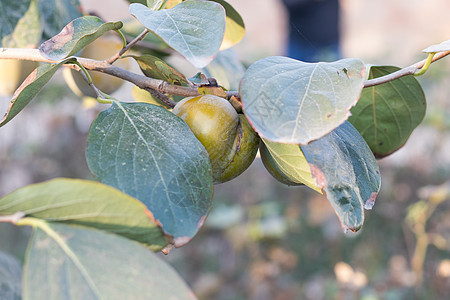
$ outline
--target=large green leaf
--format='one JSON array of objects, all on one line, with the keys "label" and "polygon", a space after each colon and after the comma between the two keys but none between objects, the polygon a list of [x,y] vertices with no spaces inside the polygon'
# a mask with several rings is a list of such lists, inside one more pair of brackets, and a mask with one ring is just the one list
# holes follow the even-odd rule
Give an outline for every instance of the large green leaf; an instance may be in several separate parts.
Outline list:
[{"label": "large green leaf", "polygon": [[55,179],[47,182],[26,186],[0,199],[0,215],[13,214],[20,211],[29,216],[50,221],[84,225],[116,233],[145,244],[153,250],[159,250],[167,244],[163,232],[151,214],[141,202],[111,187],[93,181],[70,179]]},{"label": "large green leaf", "polygon": [[84,16],[74,20],[65,26],[59,34],[41,44],[39,48],[41,54],[48,59],[56,61],[74,55],[107,31],[120,29],[123,25],[122,22],[111,22],[105,23],[99,18],[95,16]]},{"label": "large green leaf", "polygon": [[[356,106],[351,109],[352,116],[348,119],[361,134],[369,145],[374,154],[378,157],[382,157],[388,155],[402,147],[406,142],[413,131],[422,121],[425,115],[426,109],[426,102],[424,93],[419,83],[414,76],[405,76],[398,79],[379,85],[363,89],[360,99]],[[370,66],[369,79],[375,78],[386,75],[399,70],[399,67],[389,66]]]},{"label": "large green leaf", "polygon": [[0,122],[0,127],[6,124],[12,119],[27,105],[31,102],[31,101],[64,63],[75,60],[74,58],[69,58],[57,64],[46,64],[42,65],[37,68],[32,72],[15,92],[9,104],[8,109],[3,118]]},{"label": "large green leaf", "polygon": [[142,201],[162,224],[164,231],[175,237],[174,244],[180,246],[189,241],[201,226],[211,206],[213,190],[211,169],[208,153],[190,130],[186,123],[176,116],[163,108],[145,103],[114,103],[110,108],[100,113],[92,125],[88,139],[88,145],[86,154],[89,168],[103,183],[113,186],[126,193]]},{"label": "large green leaf", "polygon": [[25,300],[30,299],[81,299],[85,300],[94,299],[106,299],[110,300],[119,299],[181,299],[196,299],[192,292],[186,284],[172,268],[161,260],[153,253],[139,244],[116,235],[88,228],[51,223],[40,221],[35,228],[29,244],[25,261],[23,281],[23,296]]},{"label": "large green leaf", "polygon": [[130,5],[130,13],[134,16],[148,29],[157,35],[162,39],[170,46],[188,59],[195,67],[200,68],[204,67],[212,60],[219,50],[224,36],[225,28],[225,11],[223,7],[215,2],[194,0],[189,0],[181,3],[170,9],[165,9],[156,11],[152,10],[141,4],[135,3]]},{"label": "large green leaf", "polygon": [[238,12],[234,8],[234,7],[227,2],[223,0],[208,0],[213,1],[218,3],[224,7],[226,12],[226,27],[225,31],[224,38],[221,45],[220,50],[224,50],[229,48],[241,41],[245,34],[245,27],[244,22],[242,18]]},{"label": "large green leaf", "polygon": [[0,251],[0,299],[5,300],[21,300],[21,279],[22,267],[18,260],[12,256],[4,252]]},{"label": "large green leaf", "polygon": [[[2,16],[8,16],[4,18],[0,18],[0,47],[17,48],[36,48],[40,41],[42,33],[42,31],[40,24],[40,17],[36,0],[31,1],[6,1],[6,4],[0,4],[0,11],[3,11]],[[28,7],[26,11],[16,23],[15,20],[19,13],[23,13],[22,9],[27,5],[28,2]]]},{"label": "large green leaf", "polygon": [[79,0],[37,0],[41,18],[43,34],[42,39],[45,40],[50,38],[54,36],[67,24],[73,20],[77,18],[82,16],[80,8],[81,6]]},{"label": "large green leaf", "polygon": [[343,123],[350,115],[349,110],[357,101],[363,87],[365,65],[358,59],[345,59],[330,63],[307,63],[284,57],[269,57],[260,60],[251,65],[244,75],[240,85],[240,93],[245,113],[257,132],[266,139],[281,143],[305,144],[325,135]]},{"label": "large green leaf", "polygon": [[341,222],[344,231],[348,230],[355,231],[360,229],[364,221],[364,208],[369,209],[373,207],[375,200],[380,188],[381,181],[379,168],[373,155],[365,141],[354,127],[349,122],[345,122],[340,126],[329,134],[318,140],[302,146],[301,148],[310,166],[312,175],[315,179],[316,185],[322,188],[326,191],[327,197],[335,210]]}]

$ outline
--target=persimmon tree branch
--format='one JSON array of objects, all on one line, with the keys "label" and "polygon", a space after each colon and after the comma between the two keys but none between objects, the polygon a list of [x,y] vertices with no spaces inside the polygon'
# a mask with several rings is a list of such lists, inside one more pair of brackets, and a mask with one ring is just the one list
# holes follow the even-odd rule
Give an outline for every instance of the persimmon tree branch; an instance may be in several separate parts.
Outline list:
[{"label": "persimmon tree branch", "polygon": [[[171,84],[165,81],[151,78],[122,69],[111,64],[106,61],[100,61],[84,58],[77,57],[78,62],[83,65],[86,69],[105,73],[122,79],[130,82],[145,90],[151,89],[162,95],[164,94],[177,95],[186,97],[191,96],[196,96],[200,95],[196,87],[188,87]],[[0,59],[12,59],[27,60],[51,63],[57,63],[57,61],[53,61],[43,57],[37,49],[7,48],[0,48]],[[410,66],[388,75],[365,81],[364,87],[370,87],[391,81],[407,75],[412,75],[424,66],[427,61],[427,58]],[[435,54],[431,62],[434,62],[450,54],[450,51],[443,51]],[[234,96],[239,97],[239,91],[228,91],[226,96],[230,97]],[[80,68],[75,65],[67,65],[72,68],[77,69]],[[162,101],[170,107],[173,103]],[[145,31],[140,35],[145,36]]]},{"label": "persimmon tree branch", "polygon": [[26,214],[23,212],[17,212],[11,215],[8,215],[0,216],[0,223],[10,223],[14,224],[18,222],[17,221],[23,218]]},{"label": "persimmon tree branch", "polygon": [[[391,81],[407,75],[413,75],[427,63],[427,59],[425,59],[412,65],[401,69],[393,73],[383,76],[365,81],[364,86],[365,87],[369,87],[377,85]],[[450,51],[443,51],[445,52],[440,52],[435,54],[431,62],[434,62],[450,54]]]}]

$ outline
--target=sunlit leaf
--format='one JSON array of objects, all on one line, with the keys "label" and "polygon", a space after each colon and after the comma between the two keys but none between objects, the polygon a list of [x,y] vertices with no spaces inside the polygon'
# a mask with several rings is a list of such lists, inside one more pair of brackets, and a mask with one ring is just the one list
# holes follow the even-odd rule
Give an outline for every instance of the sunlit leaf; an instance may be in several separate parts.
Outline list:
[{"label": "sunlit leaf", "polygon": [[8,109],[3,118],[0,122],[0,127],[6,124],[18,114],[25,106],[29,104],[31,100],[35,97],[44,86],[52,77],[56,72],[63,64],[74,60],[73,58],[69,58],[57,64],[48,64],[42,65],[37,68],[32,72],[15,92],[9,104]]},{"label": "sunlit leaf", "polygon": [[48,59],[56,61],[74,55],[107,31],[120,29],[122,26],[122,22],[111,22],[105,23],[99,18],[95,16],[84,16],[74,20],[65,26],[60,33],[40,45],[39,49],[41,54]]},{"label": "sunlit leaf", "polygon": [[202,225],[205,218],[210,208],[213,190],[211,168],[207,152],[191,131],[185,122],[165,109],[157,106],[145,103],[114,103],[110,108],[100,113],[90,130],[86,155],[90,170],[104,183],[113,186],[126,193],[142,201],[162,224],[164,231],[175,237],[175,244],[180,246],[189,241]]},{"label": "sunlit leaf", "polygon": [[245,34],[245,27],[244,22],[242,18],[238,12],[234,8],[234,7],[227,2],[223,0],[208,0],[213,1],[218,3],[224,7],[226,12],[226,27],[223,41],[220,50],[224,50],[229,48],[241,41]]},{"label": "sunlit leaf", "polygon": [[345,121],[350,114],[349,110],[357,101],[363,87],[365,65],[358,59],[345,59],[330,63],[321,62],[317,63],[307,63],[284,57],[269,57],[260,60],[250,66],[246,72],[240,84],[240,93],[244,110],[248,118],[257,132],[263,137],[269,140],[281,143],[306,144],[327,134]]},{"label": "sunlit leaf", "polygon": [[311,173],[310,167],[299,145],[291,144],[285,144],[277,143],[262,139],[263,145],[260,149],[261,157],[263,158],[263,162],[266,168],[279,181],[288,185],[300,184],[304,184],[313,189],[321,193],[321,188],[317,187]]},{"label": "sunlit leaf", "polygon": [[[360,99],[355,107],[351,109],[352,116],[348,119],[361,134],[369,145],[374,154],[378,157],[382,157],[390,154],[402,147],[406,142],[413,131],[422,121],[425,115],[426,109],[426,101],[424,93],[419,83],[415,77],[411,75],[402,77],[386,83],[363,89]],[[375,78],[389,74],[399,70],[399,67],[389,66],[371,66],[370,70],[369,79]]]},{"label": "sunlit leaf", "polygon": [[225,11],[223,7],[215,2],[194,0],[189,0],[181,3],[170,9],[165,9],[156,11],[152,10],[141,4],[130,4],[130,13],[138,19],[144,26],[164,40],[168,45],[181,54],[196,67],[201,68],[205,66],[212,60],[219,50],[224,36],[225,28]]},{"label": "sunlit leaf", "polygon": [[310,166],[312,175],[315,180],[315,184],[325,190],[328,199],[335,210],[340,220],[344,230],[358,231],[364,223],[364,208],[368,209],[372,208],[380,188],[381,181],[379,168],[373,155],[365,141],[354,127],[348,122],[344,122],[343,124],[326,136],[316,141],[301,146],[303,153]]},{"label": "sunlit leaf", "polygon": [[29,216],[50,221],[84,225],[119,234],[145,244],[155,250],[159,250],[166,245],[166,241],[160,228],[147,208],[139,201],[111,187],[92,181],[72,179],[55,179],[47,182],[26,186],[0,199],[0,215],[13,214],[20,211]]},{"label": "sunlit leaf", "polygon": [[196,299],[187,285],[172,268],[161,260],[153,253],[139,244],[116,235],[88,228],[51,223],[40,221],[35,228],[28,249],[24,269],[23,295],[24,299],[79,299],[87,300],[94,299],[162,299]]}]

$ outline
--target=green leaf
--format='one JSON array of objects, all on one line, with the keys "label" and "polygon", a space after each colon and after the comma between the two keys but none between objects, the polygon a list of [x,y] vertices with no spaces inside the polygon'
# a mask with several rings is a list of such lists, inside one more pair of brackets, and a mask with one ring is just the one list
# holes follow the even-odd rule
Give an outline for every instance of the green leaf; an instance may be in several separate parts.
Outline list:
[{"label": "green leaf", "polygon": [[235,52],[231,49],[226,49],[228,50],[220,51],[218,54],[210,64],[203,70],[209,78],[210,77],[215,78],[219,84],[229,90],[237,90],[239,87],[239,83],[245,73],[245,69],[243,65]]},{"label": "green leaf", "polygon": [[13,214],[20,211],[29,216],[50,221],[82,225],[116,233],[145,244],[153,250],[159,250],[167,244],[161,229],[151,214],[141,202],[111,187],[93,181],[70,179],[55,179],[47,182],[27,186],[9,194],[0,199],[0,215]]},{"label": "green leaf", "polygon": [[52,77],[59,68],[64,64],[70,61],[74,61],[74,58],[69,58],[57,64],[45,64],[40,66],[33,71],[25,80],[21,85],[15,92],[9,104],[8,109],[3,118],[0,122],[0,128],[7,123],[17,115],[25,106],[29,104],[32,100]]},{"label": "green leaf", "polygon": [[179,85],[184,84],[188,84],[188,82],[183,74],[182,74],[170,66],[161,59],[157,57],[150,55],[144,55],[138,56],[130,55],[125,57],[131,57],[135,59],[139,65],[139,66],[142,71],[146,76],[151,78],[163,80],[168,82],[172,84],[177,84]]},{"label": "green leaf", "polygon": [[423,50],[422,51],[426,53],[433,53],[446,51],[450,51],[450,39],[438,44],[430,46]]},{"label": "green leaf", "polygon": [[343,123],[350,115],[349,110],[357,101],[363,87],[365,65],[358,59],[345,59],[330,63],[307,63],[284,57],[269,57],[260,60],[251,65],[245,74],[240,84],[240,91],[244,112],[257,132],[266,139],[281,143],[305,144],[325,135]]},{"label": "green leaf", "polygon": [[16,300],[22,299],[21,294],[22,267],[18,260],[12,256],[4,252],[0,251],[0,299],[7,300]]},{"label": "green leaf", "polygon": [[302,145],[301,148],[310,166],[316,185],[324,189],[330,202],[335,210],[341,222],[344,231],[350,230],[355,231],[359,230],[363,224],[364,220],[364,208],[369,209],[373,207],[375,200],[380,188],[381,181],[379,168],[373,155],[365,141],[354,127],[349,122],[345,122],[331,133],[320,139],[312,142],[307,145]]},{"label": "green leaf", "polygon": [[30,220],[35,228],[28,247],[24,268],[23,293],[24,299],[81,299],[85,300],[94,299],[167,299],[196,299],[187,285],[172,268],[161,260],[153,253],[139,244],[116,235],[96,230],[73,226]]},{"label": "green leaf", "polygon": [[42,21],[41,25],[43,29],[43,40],[47,40],[54,36],[67,24],[73,20],[77,18],[82,16],[80,8],[81,6],[79,0],[37,0],[40,13]]},{"label": "green leaf", "polygon": [[[264,157],[263,162],[266,168],[275,178],[288,185],[299,184],[304,184],[313,189],[321,193],[321,188],[317,187],[311,173],[309,165],[299,145],[291,144],[284,144],[272,142],[262,138],[263,146],[261,151],[261,157]],[[287,179],[286,181],[280,180],[281,179]]]},{"label": "green leaf", "polygon": [[208,0],[210,1],[217,2],[225,8],[226,16],[226,27],[224,37],[220,50],[224,50],[229,48],[233,46],[241,41],[245,34],[245,27],[244,22],[242,18],[238,12],[234,8],[234,7],[227,2],[223,0]]},{"label": "green leaf", "polygon": [[197,68],[205,67],[212,60],[219,50],[224,36],[225,28],[225,11],[222,6],[214,2],[193,0],[189,0],[181,3],[170,9],[166,9],[154,11],[141,4],[134,3],[130,5],[130,13],[137,18],[139,22],[162,39],[171,47],[182,55]]},{"label": "green leaf", "polygon": [[[383,157],[396,151],[404,145],[413,131],[422,121],[425,115],[426,109],[426,101],[424,93],[419,83],[415,77],[411,76],[405,76],[387,83],[363,89],[360,99],[355,107],[351,109],[352,116],[348,119],[361,134],[369,145],[376,157]],[[386,75],[399,70],[399,67],[389,66],[371,66],[369,73],[369,79],[375,78]]]},{"label": "green leaf", "polygon": [[[40,23],[40,17],[37,5],[35,0],[30,1],[7,1],[5,4],[0,5],[0,11],[4,11],[1,16],[8,16],[8,18],[0,18],[0,28],[4,26],[4,30],[0,29],[0,45],[1,47],[16,48],[36,48],[40,41],[42,33]],[[22,13],[21,9],[26,5],[26,2],[30,2],[27,10],[16,23],[15,18],[18,14]],[[5,34],[9,29],[13,29],[9,34]],[[16,9],[20,9],[18,11],[11,12]],[[14,23],[14,25],[8,24],[8,22]],[[20,3],[20,7],[16,6]]]},{"label": "green leaf", "polygon": [[89,168],[103,183],[113,186],[126,193],[142,201],[162,224],[164,231],[175,238],[174,242],[176,246],[180,246],[188,242],[201,226],[210,208],[213,191],[211,168],[208,153],[190,130],[186,123],[176,116],[163,108],[145,103],[114,103],[109,109],[101,112],[93,124],[89,134],[86,154]]},{"label": "green leaf", "polygon": [[51,60],[57,61],[65,58],[74,55],[107,31],[120,29],[122,26],[122,22],[111,22],[105,23],[99,18],[95,16],[84,16],[86,17],[81,17],[74,20],[64,27],[60,33],[40,45],[39,49],[41,54],[45,57]]}]

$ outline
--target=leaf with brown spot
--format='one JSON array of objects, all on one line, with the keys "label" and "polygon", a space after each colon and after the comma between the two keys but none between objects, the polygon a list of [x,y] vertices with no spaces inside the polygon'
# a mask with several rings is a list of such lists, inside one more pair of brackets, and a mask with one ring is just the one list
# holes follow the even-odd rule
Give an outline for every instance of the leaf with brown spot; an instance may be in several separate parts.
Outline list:
[{"label": "leaf with brown spot", "polygon": [[123,25],[122,22],[111,22],[105,23],[99,18],[95,16],[86,16],[75,19],[62,29],[60,33],[40,45],[39,49],[41,54],[48,59],[56,61],[63,59],[70,56],[74,55],[107,31],[120,29]]},{"label": "leaf with brown spot", "polygon": [[61,66],[65,63],[76,60],[73,58],[69,58],[57,64],[48,64],[42,65],[35,69],[25,80],[14,93],[12,98],[9,104],[8,109],[3,118],[0,122],[0,127],[6,124],[12,119],[27,105],[31,102],[31,101],[39,92]]},{"label": "leaf with brown spot", "polygon": [[358,131],[347,121],[325,137],[302,146],[301,148],[310,166],[312,175],[315,180],[316,185],[323,188],[326,193],[328,198],[340,220],[344,230],[358,231],[364,223],[364,208],[371,209],[375,201],[376,196],[380,188],[381,181],[379,168],[373,155],[370,149]]}]

